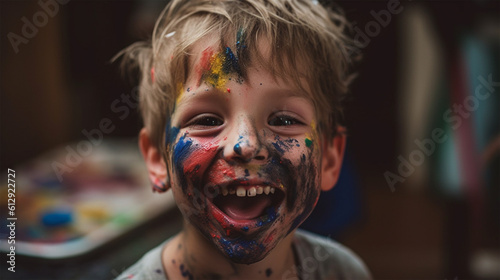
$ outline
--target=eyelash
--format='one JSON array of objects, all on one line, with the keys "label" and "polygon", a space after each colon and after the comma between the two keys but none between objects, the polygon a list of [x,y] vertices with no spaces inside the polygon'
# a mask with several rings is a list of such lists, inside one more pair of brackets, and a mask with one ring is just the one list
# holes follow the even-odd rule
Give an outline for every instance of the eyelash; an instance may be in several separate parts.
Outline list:
[{"label": "eyelash", "polygon": [[189,122],[188,122],[186,126],[190,126],[209,127],[215,127],[220,126],[225,122],[218,117],[211,115],[202,115],[200,116],[195,118]]},{"label": "eyelash", "polygon": [[[276,115],[271,118],[268,122],[269,125],[274,126],[285,126],[300,125],[304,125],[304,123],[300,121],[296,118],[288,115],[282,114],[284,115]],[[276,121],[282,122],[281,123],[281,125],[276,123]],[[287,122],[291,122],[292,123],[284,124]]]}]

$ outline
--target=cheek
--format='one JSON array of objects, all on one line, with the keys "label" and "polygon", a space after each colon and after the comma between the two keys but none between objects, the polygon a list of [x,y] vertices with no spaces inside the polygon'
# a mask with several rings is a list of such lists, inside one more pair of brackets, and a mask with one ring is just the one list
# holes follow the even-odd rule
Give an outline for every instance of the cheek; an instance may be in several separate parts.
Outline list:
[{"label": "cheek", "polygon": [[287,190],[287,206],[289,211],[300,208],[304,208],[304,204],[307,200],[308,205],[315,203],[319,194],[319,187],[320,155],[316,145],[305,145],[304,141],[291,138],[284,139],[277,136],[268,148],[270,152],[270,162],[266,167],[266,173],[277,179],[279,183],[283,184]]},{"label": "cheek", "polygon": [[282,139],[276,138],[270,147],[271,162],[268,166],[267,172],[274,178],[277,178],[286,188],[287,195],[286,200],[287,215],[289,219],[290,227],[287,232],[289,232],[296,228],[307,218],[314,208],[319,197],[320,191],[320,177],[321,159],[318,145],[308,143],[294,139]]},{"label": "cheek", "polygon": [[204,173],[215,157],[219,150],[219,146],[217,142],[200,142],[186,136],[185,134],[173,145],[170,152],[171,156],[171,170],[176,179],[176,183],[182,188],[183,192],[186,192],[189,185],[195,185],[200,184]]}]

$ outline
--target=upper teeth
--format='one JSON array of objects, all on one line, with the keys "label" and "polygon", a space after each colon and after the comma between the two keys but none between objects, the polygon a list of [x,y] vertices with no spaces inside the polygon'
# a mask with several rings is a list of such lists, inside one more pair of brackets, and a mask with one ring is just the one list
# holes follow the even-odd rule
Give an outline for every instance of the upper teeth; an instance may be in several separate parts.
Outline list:
[{"label": "upper teeth", "polygon": [[229,194],[235,194],[239,197],[244,197],[246,196],[251,197],[265,193],[264,194],[268,195],[269,193],[273,194],[275,193],[275,189],[274,187],[266,186],[265,187],[259,186],[255,187],[251,187],[247,189],[241,186],[240,186],[236,188],[237,189],[224,187],[221,188],[221,192],[223,196],[227,196]]}]

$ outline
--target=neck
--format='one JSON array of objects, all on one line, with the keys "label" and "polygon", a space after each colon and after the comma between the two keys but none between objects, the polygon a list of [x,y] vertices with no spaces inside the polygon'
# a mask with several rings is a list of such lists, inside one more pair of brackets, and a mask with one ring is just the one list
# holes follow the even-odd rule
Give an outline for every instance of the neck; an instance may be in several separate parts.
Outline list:
[{"label": "neck", "polygon": [[251,264],[238,264],[234,263],[224,255],[204,237],[191,225],[185,222],[184,230],[171,240],[163,250],[162,260],[169,279],[211,279],[281,279],[285,272],[294,268],[294,255],[292,247],[293,231],[285,238],[261,261]]}]

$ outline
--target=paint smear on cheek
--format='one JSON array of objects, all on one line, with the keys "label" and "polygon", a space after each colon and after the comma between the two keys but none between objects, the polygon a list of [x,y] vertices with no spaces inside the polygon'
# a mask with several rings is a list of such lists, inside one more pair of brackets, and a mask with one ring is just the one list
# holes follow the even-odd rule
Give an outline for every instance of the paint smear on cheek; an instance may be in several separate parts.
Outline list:
[{"label": "paint smear on cheek", "polygon": [[207,181],[210,182],[216,183],[221,182],[229,180],[227,179],[233,180],[237,179],[234,169],[234,168],[231,167],[227,161],[221,159],[219,160],[218,160],[213,164],[208,172],[207,177]]},{"label": "paint smear on cheek", "polygon": [[[315,146],[311,145],[306,148],[300,148],[301,145],[298,140],[291,138],[283,138],[276,136],[274,140],[268,148],[270,152],[270,162],[265,168],[265,173],[272,178],[285,186],[287,194],[286,200],[287,216],[294,218],[289,228],[287,234],[299,226],[307,217],[312,211],[319,197],[319,185],[318,168],[315,163],[316,158],[315,153]],[[300,154],[291,158],[286,157],[298,153]]]},{"label": "paint smear on cheek", "polygon": [[305,143],[306,147],[311,148],[311,146],[313,146],[315,140],[318,139],[318,133],[316,129],[316,124],[313,120],[310,125],[312,133],[311,131],[310,135],[309,133],[306,134]]},{"label": "paint smear on cheek", "polygon": [[194,148],[190,156],[186,160],[184,164],[184,173],[198,171],[201,166],[205,166],[204,170],[212,161],[219,148],[218,144],[213,144],[205,145],[195,144],[193,148]]},{"label": "paint smear on cheek", "polygon": [[204,171],[210,164],[217,153],[219,148],[218,143],[210,143],[202,144],[195,142],[185,133],[174,146],[172,154],[172,162],[179,181],[178,183],[182,186],[184,193],[190,183],[195,185],[201,182],[201,178]]},{"label": "paint smear on cheek", "polygon": [[300,225],[310,214],[313,210],[316,205],[319,198],[320,193],[319,178],[319,174],[318,167],[314,163],[314,156],[312,150],[307,156],[304,153],[301,158],[301,162],[298,169],[298,179],[301,183],[301,192],[296,195],[298,195],[296,204],[303,206],[301,210],[297,212],[298,216],[294,220],[290,228],[289,229],[288,233],[292,231]]},{"label": "paint smear on cheek", "polygon": [[286,152],[288,152],[297,147],[300,147],[299,141],[293,138],[282,138],[278,135],[276,135],[274,140],[276,141],[271,144],[275,147],[273,148],[277,151],[282,155]]}]

